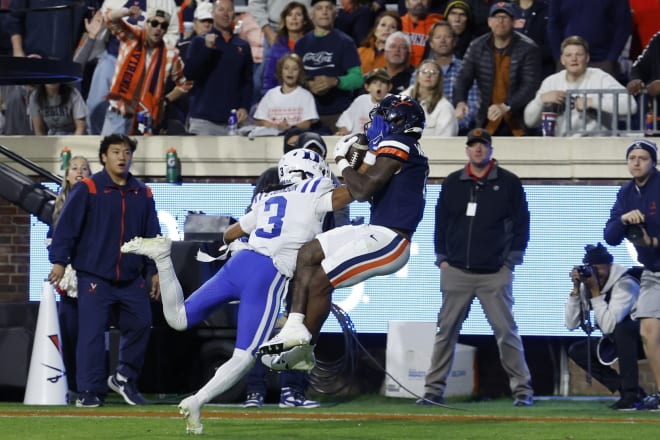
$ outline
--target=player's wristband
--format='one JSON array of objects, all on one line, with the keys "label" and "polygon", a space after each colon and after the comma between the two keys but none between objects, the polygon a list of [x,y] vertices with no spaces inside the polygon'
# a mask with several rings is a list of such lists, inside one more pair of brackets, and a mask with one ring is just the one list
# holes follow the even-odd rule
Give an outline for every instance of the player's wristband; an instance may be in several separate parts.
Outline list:
[{"label": "player's wristband", "polygon": [[348,161],[344,158],[345,159],[341,159],[337,164],[338,170],[340,175],[342,174],[344,169],[349,168],[350,168],[350,165]]},{"label": "player's wristband", "polygon": [[363,163],[368,164],[366,165],[372,166],[374,165],[376,160],[376,156],[373,152],[369,151],[368,151],[365,156],[363,160]]}]

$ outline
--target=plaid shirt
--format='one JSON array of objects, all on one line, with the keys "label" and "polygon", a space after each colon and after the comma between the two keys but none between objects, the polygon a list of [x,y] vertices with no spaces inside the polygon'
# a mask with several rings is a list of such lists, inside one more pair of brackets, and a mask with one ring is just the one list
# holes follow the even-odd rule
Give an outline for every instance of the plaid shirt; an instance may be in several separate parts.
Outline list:
[{"label": "plaid shirt", "polygon": [[[462,65],[463,61],[454,56],[444,72],[443,77],[443,94],[448,100],[454,104],[453,95],[454,86]],[[467,101],[468,109],[468,113],[464,119],[458,121],[460,131],[472,129],[473,127],[476,113],[479,106],[479,92],[475,82],[468,92],[468,97]]]}]

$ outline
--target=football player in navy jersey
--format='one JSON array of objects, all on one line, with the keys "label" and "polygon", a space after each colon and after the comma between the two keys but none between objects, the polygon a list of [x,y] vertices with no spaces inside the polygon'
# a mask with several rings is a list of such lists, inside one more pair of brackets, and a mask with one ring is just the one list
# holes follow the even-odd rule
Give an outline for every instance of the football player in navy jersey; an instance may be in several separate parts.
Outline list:
[{"label": "football player in navy jersey", "polygon": [[[225,231],[223,237],[233,255],[217,273],[185,300],[170,257],[171,241],[163,236],[149,239],[137,237],[122,246],[122,252],[144,255],[154,260],[159,274],[164,315],[171,328],[183,331],[195,325],[220,306],[232,301],[240,300],[235,350],[230,359],[218,368],[214,376],[196,393],[180,402],[179,409],[186,419],[188,433],[201,434],[204,430],[199,418],[202,406],[231,387],[249,372],[255,359],[254,353],[272,332],[289,279],[293,276],[298,248],[322,231],[322,223],[326,213],[342,208],[354,200],[346,186],[336,187],[330,178],[329,166],[318,153],[305,149],[297,149],[284,154],[278,165],[280,187],[255,196],[251,210]],[[311,370],[316,362],[312,359],[304,359],[296,370]],[[237,240],[243,236],[249,236],[247,243]]]},{"label": "football player in navy jersey", "polygon": [[423,215],[425,205],[426,183],[429,170],[428,161],[418,141],[422,134],[425,122],[424,111],[417,101],[407,96],[390,95],[372,110],[366,132],[371,150],[364,159],[369,168],[359,172],[351,168],[345,156],[349,148],[359,137],[354,134],[343,137],[335,146],[335,160],[353,199],[371,202],[370,224],[343,226],[324,232],[302,247],[298,253],[292,308],[287,321],[280,333],[261,346],[262,360],[266,365],[276,370],[295,369],[312,361],[314,345],[322,326],[330,312],[333,289],[351,286],[374,276],[391,274],[403,267],[409,259],[411,239]]}]

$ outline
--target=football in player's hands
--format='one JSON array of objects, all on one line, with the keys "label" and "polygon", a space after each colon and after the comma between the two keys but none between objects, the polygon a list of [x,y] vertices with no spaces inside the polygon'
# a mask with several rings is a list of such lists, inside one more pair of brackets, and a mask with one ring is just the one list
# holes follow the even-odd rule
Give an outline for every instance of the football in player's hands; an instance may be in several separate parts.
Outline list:
[{"label": "football in player's hands", "polygon": [[345,157],[348,162],[353,169],[358,169],[364,160],[365,156],[369,149],[369,142],[367,137],[363,133],[354,134],[355,140],[349,147],[346,153]]}]

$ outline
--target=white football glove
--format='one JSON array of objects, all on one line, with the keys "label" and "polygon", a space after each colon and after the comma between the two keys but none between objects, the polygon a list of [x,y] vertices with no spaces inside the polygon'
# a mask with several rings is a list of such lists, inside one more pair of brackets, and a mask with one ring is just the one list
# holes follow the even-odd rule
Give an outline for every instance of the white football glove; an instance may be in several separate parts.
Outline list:
[{"label": "white football glove", "polygon": [[358,138],[356,134],[351,134],[343,137],[335,144],[334,152],[335,156],[335,160],[337,160],[337,157],[345,157],[347,152],[351,145],[356,142]]}]

